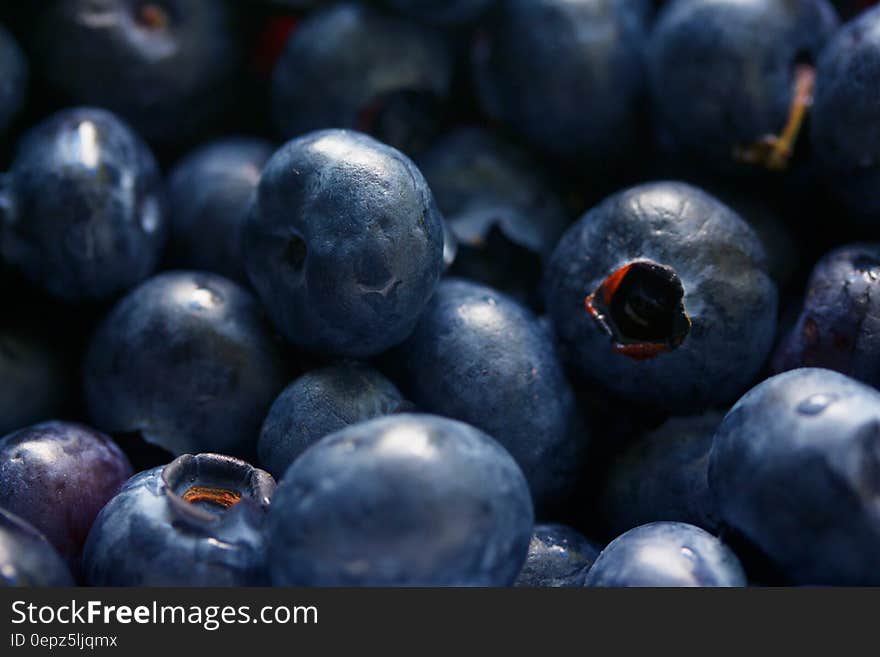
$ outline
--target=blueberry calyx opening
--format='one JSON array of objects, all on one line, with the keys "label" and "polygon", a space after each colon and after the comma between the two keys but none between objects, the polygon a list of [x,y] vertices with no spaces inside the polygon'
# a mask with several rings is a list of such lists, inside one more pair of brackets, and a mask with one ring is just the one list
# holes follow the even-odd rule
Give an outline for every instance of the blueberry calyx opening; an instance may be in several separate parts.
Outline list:
[{"label": "blueberry calyx opening", "polygon": [[613,349],[617,352],[636,360],[646,360],[679,347],[690,330],[691,322],[683,306],[684,289],[680,279],[672,268],[649,261],[636,261],[619,268],[606,277],[593,293],[586,297],[585,302],[588,313],[612,339]]},{"label": "blueberry calyx opening", "polygon": [[217,487],[205,486],[193,486],[186,491],[182,496],[183,500],[191,504],[196,504],[205,503],[225,509],[229,508],[241,500],[241,493],[237,491]]},{"label": "blueberry calyx opening", "polygon": [[161,30],[167,27],[170,21],[170,17],[165,8],[160,5],[150,2],[138,6],[136,13],[136,20],[139,25],[149,30]]},{"label": "blueberry calyx opening", "polygon": [[282,257],[284,262],[293,269],[297,271],[301,270],[304,265],[307,253],[307,247],[303,238],[298,235],[294,235],[285,243]]},{"label": "blueberry calyx opening", "polygon": [[241,505],[259,508],[263,510],[267,509],[275,487],[274,479],[267,473],[239,459],[219,454],[207,454],[191,455],[187,454],[177,458],[163,468],[161,477],[165,495],[177,520],[194,527],[212,526],[222,521],[225,515]]}]

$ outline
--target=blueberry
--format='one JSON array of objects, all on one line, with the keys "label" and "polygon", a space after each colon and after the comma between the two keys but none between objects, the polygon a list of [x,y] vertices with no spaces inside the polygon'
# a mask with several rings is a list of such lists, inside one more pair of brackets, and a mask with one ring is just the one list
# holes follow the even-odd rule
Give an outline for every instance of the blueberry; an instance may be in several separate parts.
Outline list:
[{"label": "blueberry", "polygon": [[710,458],[709,484],[716,497],[721,519],[760,549],[793,584],[874,585],[880,582],[880,555],[876,548],[880,539],[880,525],[875,508],[880,482],[880,392],[843,375],[827,369],[796,369],[768,379],[747,393],[728,413],[715,436]]},{"label": "blueberry", "polygon": [[226,453],[250,455],[255,450],[260,424],[274,398],[286,383],[286,369],[282,354],[256,299],[245,289],[217,275],[197,272],[167,272],[150,279],[127,295],[112,310],[93,336],[84,364],[85,395],[90,414],[97,426],[116,433],[138,432],[148,442],[175,454],[213,450]]},{"label": "blueberry", "polygon": [[316,12],[305,19],[291,36],[273,72],[271,99],[275,122],[288,139],[317,129],[346,128],[363,131],[407,152],[414,152],[437,132],[451,86],[452,54],[442,35],[430,29],[397,17],[382,14],[361,4],[346,2]]},{"label": "blueberry", "polygon": [[264,527],[266,513],[276,484],[269,474],[235,458],[215,454],[181,455],[169,464],[139,473],[128,482],[100,513],[88,538],[83,558],[86,581],[93,586],[260,586],[268,584]]},{"label": "blueberry", "polygon": [[28,65],[24,55],[14,38],[4,26],[0,24],[0,135],[6,132],[12,121],[22,108],[25,102],[28,83]]},{"label": "blueberry", "polygon": [[732,400],[756,378],[771,348],[776,325],[777,289],[767,273],[763,248],[755,234],[731,209],[697,188],[682,183],[660,182],[637,186],[615,194],[596,206],[566,232],[550,260],[545,281],[547,305],[558,335],[582,375],[624,399],[678,412],[693,412]]},{"label": "blueberry", "polygon": [[124,117],[148,140],[170,142],[188,138],[215,122],[231,99],[231,83],[238,69],[241,52],[229,3],[215,0],[52,0],[37,16],[35,51],[44,75],[51,86],[73,102],[104,107]]},{"label": "blueberry", "polygon": [[587,575],[585,585],[590,587],[746,587],[746,576],[736,555],[716,537],[700,528],[682,522],[653,522],[630,530],[615,539],[600,554]]},{"label": "blueberry", "polygon": [[877,387],[880,383],[880,286],[880,244],[863,243],[844,246],[834,250],[821,259],[812,272],[801,312],[795,325],[776,351],[773,361],[775,371],[783,371],[803,367],[821,367],[835,370]]},{"label": "blueberry", "polygon": [[75,585],[72,576],[66,564],[49,542],[31,525],[0,507],[0,587],[62,587]]},{"label": "blueberry", "polygon": [[801,274],[806,243],[802,236],[805,227],[788,220],[790,207],[778,208],[772,206],[762,190],[743,186],[739,178],[731,177],[723,183],[713,179],[709,184],[699,184],[703,189],[717,198],[736,212],[752,228],[764,247],[767,257],[767,268],[771,277],[777,284],[780,291],[793,284],[799,284],[798,278]]},{"label": "blueberry", "polygon": [[804,0],[796,2],[781,0],[671,0],[662,11],[655,26],[648,50],[649,73],[655,122],[667,148],[719,169],[734,169],[739,165],[777,170],[787,168],[810,103],[815,77],[815,62],[822,47],[838,27],[836,13],[827,0]]},{"label": "blueberry", "polygon": [[508,293],[523,301],[532,301],[536,295],[544,258],[549,256],[569,221],[561,201],[543,174],[540,165],[519,148],[478,128],[461,128],[442,137],[416,160],[456,238],[459,247],[451,273],[479,281]]},{"label": "blueberry", "polygon": [[11,170],[0,181],[0,254],[9,264],[20,268],[29,279],[63,300],[74,302],[108,299],[148,277],[159,261],[166,231],[163,197],[158,169],[151,153],[127,125],[103,109],[79,108],[61,111],[34,127],[21,142]]},{"label": "blueberry", "polygon": [[0,436],[33,423],[55,417],[62,409],[68,395],[68,378],[64,370],[63,360],[53,347],[42,340],[20,330],[0,329],[0,408]]},{"label": "blueberry", "polygon": [[554,524],[536,525],[531,540],[526,561],[514,585],[522,587],[583,587],[587,573],[601,550],[601,547],[590,541],[573,529],[564,525]]},{"label": "blueberry", "polygon": [[497,0],[385,0],[385,4],[394,9],[413,18],[431,23],[447,26],[461,25],[473,22],[481,16]]},{"label": "blueberry", "polygon": [[401,347],[395,358],[408,384],[411,399],[420,409],[466,422],[490,434],[510,452],[525,473],[540,515],[554,512],[574,492],[584,465],[588,433],[577,410],[574,395],[556,353],[552,339],[533,314],[514,300],[485,286],[458,279],[447,279],[440,284],[413,334]]},{"label": "blueberry", "polygon": [[503,121],[538,148],[556,156],[582,159],[603,168],[625,159],[633,149],[638,128],[638,112],[644,85],[642,49],[646,38],[647,3],[643,0],[507,0],[500,2],[481,27],[472,54],[478,96],[481,106],[492,117]]},{"label": "blueberry", "polygon": [[326,437],[298,457],[280,482],[268,516],[269,560],[273,584],[284,586],[500,586],[512,584],[524,561],[532,530],[533,514],[527,483],[511,456],[486,434],[463,423],[434,416],[400,414],[362,422]]},{"label": "blueberry", "polygon": [[864,221],[876,221],[880,216],[880,195],[876,192],[880,184],[880,6],[865,12],[839,30],[823,52],[819,61],[811,128],[811,142],[814,159],[831,192],[842,201],[853,216]]},{"label": "blueberry", "polygon": [[241,241],[241,234],[252,195],[256,189],[263,168],[275,149],[269,142],[254,138],[233,137],[215,141],[200,147],[186,156],[171,172],[168,182],[168,200],[171,234],[169,246],[170,254],[169,259],[178,267],[214,272],[240,282],[246,282]]},{"label": "blueberry", "polygon": [[723,417],[722,413],[712,411],[702,415],[671,418],[657,428],[642,435],[613,462],[607,470],[601,498],[601,504],[606,524],[614,534],[620,534],[629,529],[654,521],[679,521],[689,523],[714,532],[718,525],[714,499],[708,487],[708,460],[714,434]]},{"label": "blueberry", "polygon": [[365,365],[354,363],[342,363],[321,368],[304,374],[288,386],[275,401],[263,424],[258,446],[259,462],[276,477],[280,477],[294,460],[307,448],[325,436],[362,421],[397,412],[406,404],[397,388],[379,372]]},{"label": "blueberry", "polygon": [[246,226],[244,240],[246,264],[249,276],[279,330],[293,343],[305,349],[357,358],[378,354],[408,337],[433,290],[443,268],[443,221],[421,173],[405,155],[365,135],[340,129],[315,132],[291,141],[275,153],[264,170]]},{"label": "blueberry", "polygon": [[132,473],[131,466],[121,450],[106,436],[80,424],[52,421],[21,429],[0,439],[0,506],[15,514],[41,531],[63,557],[76,569],[83,544],[97,514]]}]

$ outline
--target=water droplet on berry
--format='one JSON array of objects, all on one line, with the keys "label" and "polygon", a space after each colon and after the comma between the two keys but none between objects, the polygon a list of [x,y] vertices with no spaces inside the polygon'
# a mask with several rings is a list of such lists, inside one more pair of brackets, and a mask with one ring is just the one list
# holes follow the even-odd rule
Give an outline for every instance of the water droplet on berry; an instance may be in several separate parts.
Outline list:
[{"label": "water droplet on berry", "polygon": [[190,306],[197,310],[207,310],[215,307],[221,304],[223,300],[222,295],[218,292],[206,285],[199,285],[191,292]]},{"label": "water droplet on berry", "polygon": [[144,199],[141,204],[140,221],[142,229],[145,233],[152,234],[158,230],[160,223],[160,212],[157,200],[154,197],[150,196]]},{"label": "water droplet on berry", "polygon": [[801,401],[797,408],[798,412],[805,415],[816,415],[820,414],[840,397],[836,394],[817,393],[812,395]]}]

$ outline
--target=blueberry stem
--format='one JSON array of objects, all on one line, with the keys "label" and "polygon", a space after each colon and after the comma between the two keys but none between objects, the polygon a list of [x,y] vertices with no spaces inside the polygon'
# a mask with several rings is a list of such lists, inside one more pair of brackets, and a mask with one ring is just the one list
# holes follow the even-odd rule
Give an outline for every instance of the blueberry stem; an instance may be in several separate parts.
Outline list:
[{"label": "blueberry stem", "polygon": [[795,145],[808,111],[812,104],[815,81],[815,68],[808,64],[798,64],[795,68],[794,91],[787,122],[780,135],[769,135],[752,144],[736,148],[734,154],[735,159],[750,164],[758,165],[772,171],[782,171],[786,169],[793,154]]}]

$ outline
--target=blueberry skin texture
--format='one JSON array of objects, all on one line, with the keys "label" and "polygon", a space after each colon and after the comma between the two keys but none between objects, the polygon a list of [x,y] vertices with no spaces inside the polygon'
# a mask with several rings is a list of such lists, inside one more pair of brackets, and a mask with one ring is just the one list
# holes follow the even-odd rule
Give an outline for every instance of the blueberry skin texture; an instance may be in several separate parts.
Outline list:
[{"label": "blueberry skin texture", "polygon": [[564,206],[537,163],[522,150],[479,128],[460,128],[439,139],[415,160],[432,190],[438,206],[458,240],[459,248],[451,273],[479,281],[524,300],[534,295],[540,279],[543,260],[550,255],[569,222]]},{"label": "blueberry skin texture", "polygon": [[291,464],[302,452],[325,436],[362,421],[397,412],[405,402],[395,385],[372,367],[356,363],[342,363],[314,370],[303,375],[290,384],[276,399],[263,424],[258,445],[259,463],[279,479]]},{"label": "blueberry skin texture", "polygon": [[12,35],[4,26],[0,24],[0,134],[5,133],[13,120],[25,104],[28,85],[28,66],[26,58]]},{"label": "blueberry skin texture", "polygon": [[51,421],[18,430],[0,439],[0,506],[28,522],[44,535],[75,570],[83,544],[95,518],[103,506],[132,474],[131,466],[123,453],[108,437],[86,426],[69,422]]},{"label": "blueberry skin texture", "polygon": [[607,527],[616,536],[632,528],[655,521],[677,521],[692,524],[714,533],[719,527],[715,502],[708,485],[708,465],[713,436],[723,417],[723,413],[711,411],[702,415],[670,418],[657,428],[642,435],[614,461],[607,470],[600,501]]},{"label": "blueberry skin texture", "polygon": [[280,482],[269,513],[269,563],[274,586],[505,586],[513,583],[525,559],[533,526],[533,512],[527,483],[511,456],[489,436],[466,424],[436,416],[400,414],[359,423],[324,438],[297,458]]},{"label": "blueberry skin texture", "polygon": [[[188,587],[264,586],[268,583],[266,562],[265,517],[275,483],[268,474],[230,457],[213,454],[183,455],[182,469],[189,473],[188,480],[180,487],[163,475],[172,464],[157,467],[134,475],[100,513],[88,537],[83,556],[85,579],[90,586],[171,586]],[[220,487],[240,493],[242,500],[223,511],[199,508],[182,499],[187,485]]]},{"label": "blueberry skin texture", "polygon": [[9,587],[65,587],[74,585],[74,580],[66,564],[49,542],[33,526],[0,507],[0,588]]},{"label": "blueberry skin texture", "polygon": [[214,272],[236,281],[246,283],[241,235],[252,196],[256,189],[262,170],[275,150],[270,143],[261,139],[241,137],[231,137],[212,142],[198,148],[183,158],[170,173],[167,188],[170,225],[169,259],[176,267]]},{"label": "blueberry skin texture", "polygon": [[[758,374],[772,346],[776,326],[777,290],[767,272],[763,248],[755,234],[732,210],[696,187],[674,181],[639,185],[613,195],[588,212],[565,233],[550,260],[545,279],[546,303],[557,333],[580,373],[619,397],[679,413],[693,413],[733,400]],[[683,307],[692,325],[679,347],[641,361],[616,351],[611,338],[585,308],[585,298],[598,289],[607,276],[634,261],[652,261],[674,269],[684,289]]]},{"label": "blueberry skin texture", "polygon": [[601,550],[600,546],[587,539],[577,531],[564,525],[554,524],[536,525],[530,544],[526,561],[514,584],[519,587],[580,587],[584,585],[587,573]]},{"label": "blueberry skin texture", "polygon": [[385,0],[386,4],[391,8],[413,18],[435,24],[446,26],[454,26],[470,23],[476,20],[492,6],[496,0]]},{"label": "blueberry skin texture", "polygon": [[735,149],[757,142],[766,136],[780,134],[787,122],[793,97],[795,68],[798,63],[816,62],[822,48],[839,26],[834,8],[825,0],[806,0],[795,2],[784,0],[673,0],[661,11],[651,36],[647,58],[655,123],[668,149],[693,157],[720,170],[733,170]]},{"label": "blueberry skin texture", "polygon": [[477,93],[482,109],[491,117],[502,121],[540,150],[561,158],[582,160],[604,168],[624,161],[633,149],[638,128],[638,108],[644,91],[643,46],[647,36],[645,20],[648,4],[642,0],[509,0],[499,3],[483,23],[473,49],[472,57]]},{"label": "blueberry skin texture", "polygon": [[682,522],[654,522],[631,529],[614,540],[601,553],[586,576],[585,587],[742,587],[747,585],[745,574],[736,555],[716,537],[700,528]]},{"label": "blueberry skin texture", "polygon": [[355,129],[372,134],[382,141],[410,153],[415,151],[435,133],[439,107],[450,93],[453,63],[451,50],[442,35],[430,28],[396,16],[384,14],[358,3],[342,3],[316,12],[303,21],[289,39],[272,75],[271,102],[274,119],[281,133],[289,139],[318,129],[339,128]]},{"label": "blueberry skin texture", "polygon": [[802,310],[795,325],[776,351],[772,366],[778,372],[804,367],[820,367],[835,370],[876,387],[880,386],[880,244],[874,243],[851,244],[834,250],[818,262],[811,275]]},{"label": "blueberry skin texture", "polygon": [[880,185],[880,71],[880,8],[875,7],[865,12],[839,30],[823,52],[818,65],[811,124],[811,141],[813,158],[830,191],[843,203],[854,218],[871,223],[880,218],[880,195],[876,191]]},{"label": "blueberry skin texture", "polygon": [[404,154],[361,133],[339,130],[313,132],[287,143],[274,154],[264,170],[245,228],[244,243],[247,272],[276,326],[289,341],[306,350],[354,358],[373,356],[402,341],[412,330],[443,269],[443,221],[423,176]]},{"label": "blueberry skin texture", "polygon": [[0,436],[43,420],[58,416],[69,394],[69,379],[59,354],[48,344],[21,331],[0,329],[0,423]]},{"label": "blueberry skin texture", "polygon": [[820,585],[876,585],[880,580],[880,556],[875,549],[880,539],[880,518],[876,506],[878,437],[880,433],[880,392],[834,371],[806,367],[774,376],[749,391],[729,412],[716,434],[710,457],[709,484],[716,497],[722,520],[757,546],[793,584]]},{"label": "blueberry skin texture", "polygon": [[584,466],[589,434],[577,410],[573,391],[565,376],[551,337],[530,311],[506,295],[479,284],[457,279],[445,279],[440,284],[413,334],[395,353],[408,385],[408,396],[420,409],[469,423],[494,437],[509,451],[522,469],[529,483],[539,516],[551,513],[566,501],[575,489]]},{"label": "blueberry skin texture", "polygon": [[[169,143],[188,138],[216,121],[231,97],[230,86],[237,71],[241,53],[232,10],[227,2],[214,0],[165,0],[148,4],[139,0],[54,0],[37,16],[35,50],[42,74],[51,86],[74,103],[101,106],[122,116],[133,125],[144,138],[154,142]],[[143,11],[152,6],[152,14]]]},{"label": "blueberry skin texture", "polygon": [[108,112],[93,108],[78,108],[60,111],[35,127],[23,138],[9,172],[0,178],[0,254],[10,265],[20,268],[31,281],[66,302],[104,301],[140,282],[150,274],[159,262],[167,231],[160,174],[151,152],[126,124]]},{"label": "blueberry skin texture", "polygon": [[84,389],[88,410],[96,425],[114,433],[138,432],[147,441],[175,455],[211,450],[236,455],[253,455],[261,423],[273,400],[288,380],[283,353],[256,299],[244,288],[217,275],[199,272],[168,272],[153,277],[127,295],[111,310],[93,337],[84,362]]}]

